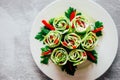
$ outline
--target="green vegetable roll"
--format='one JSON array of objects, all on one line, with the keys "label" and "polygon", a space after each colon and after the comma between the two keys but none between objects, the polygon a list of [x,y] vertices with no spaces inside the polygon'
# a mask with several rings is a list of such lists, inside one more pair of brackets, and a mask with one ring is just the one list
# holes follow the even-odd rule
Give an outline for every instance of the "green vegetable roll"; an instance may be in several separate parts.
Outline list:
[{"label": "green vegetable roll", "polygon": [[55,64],[60,65],[65,65],[67,63],[68,59],[68,55],[67,51],[63,48],[59,47],[60,48],[55,48],[52,53],[51,55],[51,59]]},{"label": "green vegetable roll", "polygon": [[96,36],[93,32],[90,32],[87,34],[86,35],[82,40],[81,44],[83,49],[87,51],[89,51],[93,50],[96,45],[97,41],[97,37]]},{"label": "green vegetable roll", "polygon": [[44,43],[50,47],[53,48],[59,45],[60,44],[62,35],[61,35],[59,31],[51,31],[45,36],[44,41]]},{"label": "green vegetable roll", "polygon": [[59,18],[55,18],[53,24],[53,25],[57,31],[59,31],[63,34],[69,31],[69,23],[67,18],[63,17],[57,17]]},{"label": "green vegetable roll", "polygon": [[72,50],[69,54],[69,61],[72,62],[73,62],[73,66],[79,65],[80,64],[86,61],[87,57],[86,52],[84,50],[78,49],[74,49],[76,50]]},{"label": "green vegetable roll", "polygon": [[71,26],[76,29],[74,30],[78,33],[84,33],[89,29],[91,28],[89,26],[86,19],[82,16],[79,15],[75,17],[71,22]]},{"label": "green vegetable roll", "polygon": [[76,35],[78,34],[72,33],[67,34],[64,38],[64,42],[63,40],[62,45],[70,49],[75,49],[79,46],[81,41],[80,36]]}]

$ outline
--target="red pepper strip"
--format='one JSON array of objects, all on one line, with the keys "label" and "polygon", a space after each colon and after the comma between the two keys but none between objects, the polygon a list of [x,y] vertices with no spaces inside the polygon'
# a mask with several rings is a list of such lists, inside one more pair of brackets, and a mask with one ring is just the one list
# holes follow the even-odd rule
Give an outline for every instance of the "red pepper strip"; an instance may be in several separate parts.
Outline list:
[{"label": "red pepper strip", "polygon": [[82,24],[81,21],[77,20],[76,19],[76,24],[77,22],[79,26],[80,25]]},{"label": "red pepper strip", "polygon": [[72,40],[70,40],[70,43],[74,45],[74,41]]},{"label": "red pepper strip", "polygon": [[83,52],[83,56],[86,56],[86,52]]},{"label": "red pepper strip", "polygon": [[95,57],[91,54],[93,53],[86,51],[88,52],[86,52],[89,57],[93,60],[95,60]]},{"label": "red pepper strip", "polygon": [[96,32],[102,31],[103,27],[99,27],[101,28],[97,28],[91,32],[96,33],[98,33]]},{"label": "red pepper strip", "polygon": [[66,43],[65,41],[61,43],[65,46],[67,46],[67,42]]},{"label": "red pepper strip", "polygon": [[42,53],[42,55],[47,55],[52,52],[52,50],[48,50],[48,51]]},{"label": "red pepper strip", "polygon": [[72,22],[72,28],[74,28],[74,24]]},{"label": "red pepper strip", "polygon": [[71,47],[74,49],[78,48],[74,45]]},{"label": "red pepper strip", "polygon": [[55,30],[55,28],[45,20],[42,20],[42,22],[45,26],[47,28],[51,30]]},{"label": "red pepper strip", "polygon": [[53,42],[56,44],[58,44],[59,40],[57,39]]},{"label": "red pepper strip", "polygon": [[53,39],[53,37],[54,36],[50,35],[50,39]]},{"label": "red pepper strip", "polygon": [[84,28],[85,28],[85,24],[82,20],[81,23],[82,23]]},{"label": "red pepper strip", "polygon": [[75,22],[79,23],[77,24],[85,28],[85,25],[83,21],[76,20],[78,21]]},{"label": "red pepper strip", "polygon": [[76,15],[76,11],[72,11],[74,12],[71,12],[70,17],[70,21],[72,21],[72,20],[75,16]]},{"label": "red pepper strip", "polygon": [[67,30],[69,27],[69,25],[67,25],[66,28]]}]

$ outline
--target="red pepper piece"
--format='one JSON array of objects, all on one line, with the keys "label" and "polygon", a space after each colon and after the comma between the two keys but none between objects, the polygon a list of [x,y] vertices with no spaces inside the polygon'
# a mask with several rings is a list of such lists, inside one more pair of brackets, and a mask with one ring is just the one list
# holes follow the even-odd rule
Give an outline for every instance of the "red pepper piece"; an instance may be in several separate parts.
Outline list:
[{"label": "red pepper piece", "polygon": [[76,23],[79,23],[77,24],[85,28],[85,23],[82,21],[77,20]]},{"label": "red pepper piece", "polygon": [[82,23],[84,28],[85,28],[85,24],[82,20],[81,23]]},{"label": "red pepper piece", "polygon": [[67,30],[69,27],[69,25],[67,25],[66,28]]},{"label": "red pepper piece", "polygon": [[72,28],[74,28],[74,24],[72,22]]},{"label": "red pepper piece", "polygon": [[47,55],[52,52],[52,50],[48,50],[48,51],[42,53],[42,55]]},{"label": "red pepper piece", "polygon": [[92,40],[88,40],[89,43],[92,43]]},{"label": "red pepper piece", "polygon": [[50,35],[50,39],[53,39],[53,37],[54,36]]},{"label": "red pepper piece", "polygon": [[70,43],[74,45],[74,41],[72,40],[70,40]]},{"label": "red pepper piece", "polygon": [[78,48],[74,45],[71,47],[74,49]]},{"label": "red pepper piece", "polygon": [[61,43],[65,46],[67,46],[67,42],[66,43],[65,41]]},{"label": "red pepper piece", "polygon": [[70,17],[70,21],[72,21],[72,20],[75,16],[76,15],[76,11],[72,11],[74,12],[71,12]]},{"label": "red pepper piece", "polygon": [[83,52],[83,56],[86,56],[86,52]]},{"label": "red pepper piece", "polygon": [[95,60],[95,57],[91,54],[93,53],[86,51],[88,52],[86,52],[89,57],[93,60]]},{"label": "red pepper piece", "polygon": [[55,30],[55,28],[45,20],[42,20],[42,22],[45,26],[47,28],[51,30]]},{"label": "red pepper piece", "polygon": [[96,33],[98,32],[103,30],[102,29],[105,27],[101,26],[103,27],[97,28],[91,32]]},{"label": "red pepper piece", "polygon": [[76,19],[76,24],[77,22],[79,26],[80,25],[82,24],[81,21],[77,20]]},{"label": "red pepper piece", "polygon": [[58,44],[59,40],[57,39],[53,42],[56,44]]},{"label": "red pepper piece", "polygon": [[62,23],[62,26],[66,25],[64,24],[66,23]]}]

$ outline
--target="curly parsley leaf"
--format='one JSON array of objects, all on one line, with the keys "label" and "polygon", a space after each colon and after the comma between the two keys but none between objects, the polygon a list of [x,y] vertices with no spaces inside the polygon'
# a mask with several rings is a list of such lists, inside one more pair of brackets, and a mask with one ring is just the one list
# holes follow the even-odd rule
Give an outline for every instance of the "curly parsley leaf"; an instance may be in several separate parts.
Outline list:
[{"label": "curly parsley leaf", "polygon": [[97,21],[96,20],[94,29],[99,28],[103,26],[103,22]]},{"label": "curly parsley leaf", "polygon": [[81,15],[83,14],[79,12],[79,13],[76,14],[76,16]]},{"label": "curly parsley leaf", "polygon": [[41,49],[42,52],[45,52],[49,50],[50,48],[47,46],[43,47]]},{"label": "curly parsley leaf", "polygon": [[40,62],[44,64],[48,64],[50,57],[50,55],[47,55],[39,57],[41,58],[41,61]]},{"label": "curly parsley leaf", "polygon": [[67,74],[71,75],[75,75],[74,74],[76,70],[77,66],[73,66],[73,63],[72,63],[68,61],[66,64],[61,67],[62,71],[68,72],[67,73]]},{"label": "curly parsley leaf", "polygon": [[100,31],[96,33],[96,36],[99,37],[103,35],[102,32],[103,31]]},{"label": "curly parsley leaf", "polygon": [[42,41],[44,39],[44,35],[45,37],[49,32],[50,30],[44,27],[42,27],[40,32],[38,32],[38,33],[35,37],[35,39]]},{"label": "curly parsley leaf", "polygon": [[87,59],[92,62],[96,64],[97,64],[98,56],[97,57],[98,53],[94,50],[90,51],[86,51],[87,55]]},{"label": "curly parsley leaf", "polygon": [[50,24],[53,25],[53,22],[55,18],[51,18],[49,21]]},{"label": "curly parsley leaf", "polygon": [[44,38],[42,34],[40,33],[38,33],[35,37],[35,39],[42,41]]}]

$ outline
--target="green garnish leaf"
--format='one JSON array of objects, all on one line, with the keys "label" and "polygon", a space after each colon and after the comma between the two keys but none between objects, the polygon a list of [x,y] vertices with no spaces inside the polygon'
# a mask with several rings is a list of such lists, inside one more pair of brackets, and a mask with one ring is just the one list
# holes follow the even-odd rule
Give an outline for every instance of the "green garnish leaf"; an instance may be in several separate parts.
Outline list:
[{"label": "green garnish leaf", "polygon": [[49,32],[50,30],[44,27],[42,27],[40,32],[38,32],[38,33],[35,37],[35,39],[42,41],[44,39],[44,35],[45,37]]},{"label": "green garnish leaf", "polygon": [[68,61],[66,64],[61,67],[62,71],[68,72],[67,73],[67,74],[71,75],[75,75],[74,74],[76,70],[77,66],[73,66],[73,63],[72,63]]},{"label": "green garnish leaf", "polygon": [[48,34],[50,30],[45,27],[42,27],[41,30],[41,34],[45,35],[44,36]]},{"label": "green garnish leaf", "polygon": [[97,64],[98,56],[97,58],[98,53],[94,50],[90,51],[86,51],[87,55],[87,59],[92,62],[96,64]]},{"label": "green garnish leaf", "polygon": [[50,48],[47,46],[43,47],[41,49],[42,52],[45,52],[49,50]]},{"label": "green garnish leaf", "polygon": [[36,35],[35,38],[36,39],[42,41],[44,38],[42,34],[40,33]]},{"label": "green garnish leaf", "polygon": [[50,55],[47,55],[39,57],[41,58],[41,61],[40,62],[44,64],[48,64],[50,57]]},{"label": "green garnish leaf", "polygon": [[53,25],[53,22],[55,18],[51,18],[49,21],[50,24]]},{"label": "green garnish leaf", "polygon": [[81,15],[83,14],[79,12],[79,13],[76,14],[76,16]]},{"label": "green garnish leaf", "polygon": [[97,38],[98,37],[102,36],[102,31],[100,31],[96,33]]},{"label": "green garnish leaf", "polygon": [[99,28],[103,26],[103,22],[97,21],[95,23],[94,29]]},{"label": "green garnish leaf", "polygon": [[71,7],[69,7],[69,9],[65,12],[65,16],[69,19],[70,19],[70,16],[73,11],[75,11],[77,10]]}]

